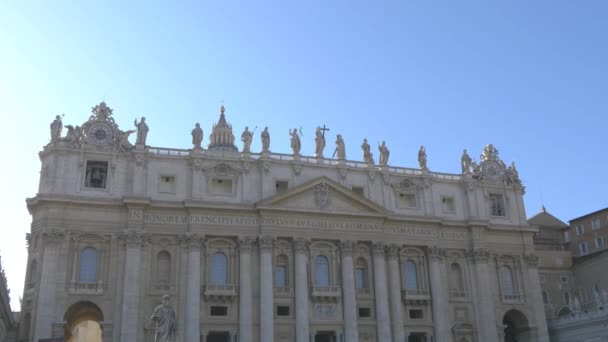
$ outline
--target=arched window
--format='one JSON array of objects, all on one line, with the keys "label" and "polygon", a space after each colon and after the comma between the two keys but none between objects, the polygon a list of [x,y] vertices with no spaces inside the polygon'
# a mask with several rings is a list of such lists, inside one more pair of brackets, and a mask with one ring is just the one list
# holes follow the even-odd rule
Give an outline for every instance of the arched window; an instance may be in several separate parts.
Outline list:
[{"label": "arched window", "polygon": [[500,277],[502,289],[504,295],[515,295],[516,293],[514,285],[513,275],[510,267],[508,266],[502,266],[500,269]]},{"label": "arched window", "polygon": [[227,259],[226,255],[220,252],[217,252],[212,256],[211,261],[211,277],[210,282],[213,284],[218,284],[223,285],[227,284],[227,276],[228,272],[227,263]]},{"label": "arched window", "polygon": [[460,265],[457,263],[452,263],[450,267],[450,271],[449,286],[451,291],[463,291],[464,289],[463,279],[462,272]]},{"label": "arched window", "polygon": [[170,254],[166,251],[160,251],[157,256],[157,273],[156,271],[157,277],[157,281],[163,283],[169,283],[170,281],[171,262],[171,258]]},{"label": "arched window", "polygon": [[93,283],[97,281],[97,250],[92,247],[87,247],[82,250],[80,255],[79,272],[79,281],[82,283]]},{"label": "arched window", "polygon": [[418,287],[418,280],[417,267],[414,261],[408,260],[406,262],[404,266],[405,270],[404,275],[405,273],[405,281],[406,289],[417,289]]},{"label": "arched window", "polygon": [[322,255],[318,255],[315,260],[315,285],[320,286],[329,286],[330,281],[329,272],[329,262],[327,257]]},{"label": "arched window", "polygon": [[275,272],[275,287],[279,288],[283,288],[287,287],[288,283],[288,258],[284,255],[280,255],[276,257]]},{"label": "arched window", "polygon": [[36,281],[37,277],[37,264],[36,260],[32,260],[30,264],[28,282],[32,283]]},{"label": "arched window", "polygon": [[363,289],[368,288],[367,262],[363,258],[359,258],[356,263],[355,276],[355,285],[356,289]]}]

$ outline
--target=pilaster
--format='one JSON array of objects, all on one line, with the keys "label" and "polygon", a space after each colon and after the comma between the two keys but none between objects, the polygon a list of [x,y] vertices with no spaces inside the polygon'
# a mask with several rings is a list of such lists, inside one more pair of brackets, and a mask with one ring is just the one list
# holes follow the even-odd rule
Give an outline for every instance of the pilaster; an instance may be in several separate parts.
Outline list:
[{"label": "pilaster", "polygon": [[184,318],[185,324],[185,341],[200,341],[200,319],[201,297],[200,293],[201,285],[201,249],[203,241],[202,237],[196,234],[189,233],[182,236],[181,243],[187,248],[188,256],[186,294],[186,317]]},{"label": "pilaster", "polygon": [[446,282],[443,276],[446,273],[444,261],[446,253],[444,249],[434,246],[429,249],[429,265],[430,281],[432,300],[433,319],[435,324],[435,339],[438,341],[452,341],[452,336],[450,332],[448,313],[446,306],[448,302],[447,293]]},{"label": "pilaster", "polygon": [[372,245],[374,270],[374,278],[376,306],[376,310],[377,342],[391,342],[391,334],[388,295],[385,255],[385,248],[384,244],[380,242],[377,242]]},{"label": "pilaster", "polygon": [[340,241],[340,248],[342,259],[342,274],[343,296],[343,303],[344,329],[346,341],[358,342],[358,328],[357,315],[354,272],[353,253],[353,249],[354,243],[351,241]]},{"label": "pilaster", "polygon": [[549,338],[547,324],[545,319],[544,306],[542,300],[539,275],[538,270],[540,259],[536,254],[525,254],[523,258],[527,265],[529,286],[527,288],[527,295],[534,309],[534,313],[537,329],[537,338],[539,342],[549,342]]},{"label": "pilaster", "polygon": [[126,247],[124,276],[124,280],[121,316],[121,341],[138,341],[138,335],[141,329],[139,322],[139,303],[141,280],[140,268],[141,264],[141,249],[146,240],[146,235],[141,231],[126,231],[119,237]]},{"label": "pilaster", "polygon": [[272,268],[273,262],[273,249],[274,239],[268,235],[259,239],[260,257],[260,337],[260,341],[274,342],[274,313],[273,292],[274,288],[273,281],[273,272]]},{"label": "pilaster", "polygon": [[308,290],[307,267],[307,256],[308,252],[307,245],[307,241],[303,239],[295,239],[293,245],[295,256],[295,283],[296,305],[296,342],[309,342],[309,333],[310,329],[309,324],[309,307]]},{"label": "pilaster", "polygon": [[474,298],[475,307],[478,314],[479,334],[479,341],[493,341],[499,338],[497,327],[497,321],[495,311],[495,304],[491,294],[489,272],[488,266],[490,255],[488,250],[481,248],[467,250],[467,256],[474,266],[474,279],[477,289],[478,294]]},{"label": "pilaster", "polygon": [[399,245],[393,244],[388,247],[388,260],[390,291],[390,310],[393,341],[396,342],[400,342],[405,340],[405,334],[403,324],[403,320],[401,290],[402,289],[399,265]]},{"label": "pilaster", "polygon": [[254,238],[248,237],[239,240],[240,264],[240,271],[239,302],[239,342],[251,342],[253,339],[253,314],[252,291],[251,268],[251,253],[254,241]]}]

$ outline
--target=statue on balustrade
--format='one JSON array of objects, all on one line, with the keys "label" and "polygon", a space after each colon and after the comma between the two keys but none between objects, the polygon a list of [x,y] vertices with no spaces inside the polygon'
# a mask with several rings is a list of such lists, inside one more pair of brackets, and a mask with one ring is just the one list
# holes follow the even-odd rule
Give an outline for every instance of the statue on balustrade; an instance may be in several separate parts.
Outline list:
[{"label": "statue on balustrade", "polygon": [[325,140],[323,132],[320,127],[317,127],[315,135],[316,135],[315,140],[315,157],[320,158],[324,157],[323,156],[323,151],[326,145],[326,140]]},{"label": "statue on balustrade", "polygon": [[338,134],[335,141],[336,147],[332,157],[336,157],[339,160],[346,160],[345,144],[341,134]]},{"label": "statue on balustrade", "polygon": [[262,146],[262,152],[269,152],[270,141],[270,137],[268,129],[268,127],[265,127],[261,134]]},{"label": "statue on balustrade", "polygon": [[424,146],[421,146],[419,151],[418,154],[418,160],[420,168],[423,171],[428,171],[427,164],[427,156],[426,151]]},{"label": "statue on balustrade", "polygon": [[144,145],[146,144],[146,140],[149,129],[146,123],[145,122],[145,117],[142,117],[140,122],[138,123],[137,119],[135,119],[134,123],[137,129],[137,132],[136,145]]},{"label": "statue on balustrade", "polygon": [[61,139],[62,129],[63,128],[61,116],[57,115],[55,119],[51,124],[50,126],[51,136],[51,142],[56,142],[60,140]]},{"label": "statue on balustrade", "polygon": [[362,143],[361,147],[363,151],[363,156],[364,162],[365,162],[370,165],[373,165],[374,163],[373,155],[371,152],[371,148],[366,138],[364,138],[363,145]]},{"label": "statue on balustrade", "polygon": [[243,141],[243,153],[250,153],[250,148],[252,141],[252,139],[253,135],[251,131],[249,131],[247,125],[241,136],[241,141]]},{"label": "statue on balustrade", "polygon": [[467,174],[471,173],[471,169],[472,159],[468,154],[466,149],[464,149],[463,152],[461,159],[461,162],[462,174]]},{"label": "statue on balustrade", "polygon": [[176,342],[177,323],[175,311],[169,304],[170,295],[163,295],[163,303],[155,308],[150,319],[155,323],[155,342]]},{"label": "statue on balustrade", "polygon": [[298,155],[300,154],[301,146],[300,136],[296,127],[293,130],[289,129],[289,133],[291,137],[291,147],[294,155]]},{"label": "statue on balustrade", "polygon": [[388,163],[390,152],[385,143],[385,141],[382,141],[382,144],[378,146],[379,151],[380,155],[379,160],[379,164],[382,166],[386,166],[389,164]]},{"label": "statue on balustrade", "polygon": [[191,133],[192,137],[192,141],[195,150],[201,150],[202,148],[201,146],[203,138],[203,131],[200,127],[200,123],[196,123],[194,128]]}]

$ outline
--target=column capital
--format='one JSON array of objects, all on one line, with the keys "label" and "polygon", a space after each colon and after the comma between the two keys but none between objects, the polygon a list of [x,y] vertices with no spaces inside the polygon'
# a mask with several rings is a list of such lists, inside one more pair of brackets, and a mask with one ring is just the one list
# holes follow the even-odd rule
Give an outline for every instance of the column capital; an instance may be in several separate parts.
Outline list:
[{"label": "column capital", "polygon": [[46,231],[42,232],[42,239],[45,245],[58,246],[65,240],[65,236],[66,236],[65,232],[61,230],[48,230],[50,231]]},{"label": "column capital", "polygon": [[240,238],[238,242],[239,250],[242,252],[247,252],[247,253],[251,252],[251,250],[255,242],[255,238],[251,237],[242,237],[244,238]]},{"label": "column capital", "polygon": [[354,249],[355,244],[353,241],[349,240],[341,240],[339,244],[342,255],[348,255],[352,256]]},{"label": "column capital", "polygon": [[488,250],[486,249],[481,248],[477,249],[474,248],[467,250],[465,254],[470,260],[476,263],[488,263],[490,258],[490,254]]},{"label": "column capital", "polygon": [[431,261],[435,261],[442,262],[444,259],[446,255],[446,250],[442,248],[440,248],[436,246],[433,246],[428,249],[429,258]]},{"label": "column capital", "polygon": [[126,230],[117,237],[128,247],[142,247],[147,241],[148,243],[149,238],[148,234],[147,234],[142,231]]},{"label": "column capital", "polygon": [[307,251],[308,244],[308,240],[307,240],[303,238],[297,238],[293,240],[293,248],[296,253],[306,253]]},{"label": "column capital", "polygon": [[400,246],[396,244],[390,244],[387,248],[388,254],[390,258],[397,258],[399,255]]},{"label": "column capital", "polygon": [[540,259],[538,255],[531,253],[529,254],[524,254],[523,258],[528,266],[531,267],[538,267],[540,263]]},{"label": "column capital", "polygon": [[374,242],[372,245],[372,251],[374,255],[384,255],[385,253],[385,246],[384,242],[378,241],[379,242]]},{"label": "column capital", "polygon": [[263,251],[272,251],[272,250],[275,240],[272,236],[267,236],[260,237],[258,241],[260,249]]},{"label": "column capital", "polygon": [[178,239],[179,243],[189,248],[201,248],[204,242],[204,238],[201,235],[193,233],[185,233],[178,237]]}]

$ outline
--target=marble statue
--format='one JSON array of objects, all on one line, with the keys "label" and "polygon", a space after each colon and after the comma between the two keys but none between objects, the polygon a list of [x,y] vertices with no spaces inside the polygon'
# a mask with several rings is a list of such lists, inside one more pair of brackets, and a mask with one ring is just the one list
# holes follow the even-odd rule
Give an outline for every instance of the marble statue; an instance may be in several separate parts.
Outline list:
[{"label": "marble statue", "polygon": [[243,153],[250,153],[250,148],[252,141],[253,134],[250,130],[249,132],[247,125],[241,136],[241,141],[243,141]]},{"label": "marble statue", "polygon": [[315,140],[315,157],[318,158],[322,158],[323,156],[323,151],[326,145],[326,141],[323,133],[320,127],[317,127],[315,135],[316,135]]},{"label": "marble statue", "polygon": [[136,132],[136,130],[128,130],[126,131],[119,131],[119,133],[117,136],[117,140],[118,146],[122,149],[126,151],[131,149],[133,146],[129,141],[128,139],[130,134]]},{"label": "marble statue", "polygon": [[169,295],[163,295],[163,303],[157,306],[152,313],[151,319],[155,324],[155,342],[175,342],[176,338],[177,324],[175,311],[169,304]]},{"label": "marble statue", "polygon": [[385,141],[382,141],[382,144],[378,146],[379,151],[380,155],[379,160],[379,164],[382,166],[387,166],[390,153],[389,149],[386,146]]},{"label": "marble statue", "polygon": [[197,150],[202,150],[201,146],[203,138],[203,131],[200,127],[200,123],[196,123],[194,128],[191,133],[192,137],[192,144],[194,145],[194,149]]},{"label": "marble statue", "polygon": [[261,134],[262,146],[262,152],[269,152],[270,141],[270,137],[268,129],[268,127],[265,127]]},{"label": "marble statue", "polygon": [[420,168],[423,171],[428,171],[427,164],[427,156],[426,151],[424,146],[421,146],[419,151],[418,154],[418,160]]},{"label": "marble statue", "polygon": [[146,140],[149,129],[146,123],[145,122],[145,117],[142,117],[140,122],[138,123],[137,119],[135,119],[134,123],[137,129],[137,132],[136,145],[144,145],[146,144]]},{"label": "marble statue", "polygon": [[364,139],[363,143],[361,146],[361,147],[363,151],[363,158],[366,163],[370,165],[373,165],[374,163],[373,155],[371,152],[371,148],[367,140],[368,139]]},{"label": "marble statue", "polygon": [[57,115],[55,119],[51,124],[50,126],[51,136],[51,141],[54,142],[58,141],[61,139],[62,129],[63,127],[61,117],[60,115]]},{"label": "marble statue", "polygon": [[470,156],[468,154],[466,149],[464,149],[463,152],[461,159],[461,162],[462,174],[468,174],[471,172],[471,168],[472,160]]},{"label": "marble statue", "polygon": [[506,172],[506,176],[509,183],[516,184],[521,184],[521,181],[519,177],[519,174],[516,168],[515,163],[513,160],[511,164],[507,169]]},{"label": "marble statue", "polygon": [[291,136],[291,147],[294,155],[299,155],[300,153],[301,147],[301,143],[299,134],[297,128],[292,129],[294,130],[289,129],[289,133]]},{"label": "marble statue", "polygon": [[498,158],[499,151],[492,145],[494,144],[489,144],[485,146],[483,151],[480,157],[480,161],[482,162],[488,160],[494,160],[499,161],[499,156]]},{"label": "marble statue", "polygon": [[82,135],[82,129],[78,126],[67,125],[65,126],[68,130],[68,132],[65,139],[66,140],[74,147],[78,146],[80,143]]},{"label": "marble statue", "polygon": [[345,160],[346,158],[345,144],[341,134],[338,134],[335,141],[336,147],[332,157],[336,157],[339,160]]}]

